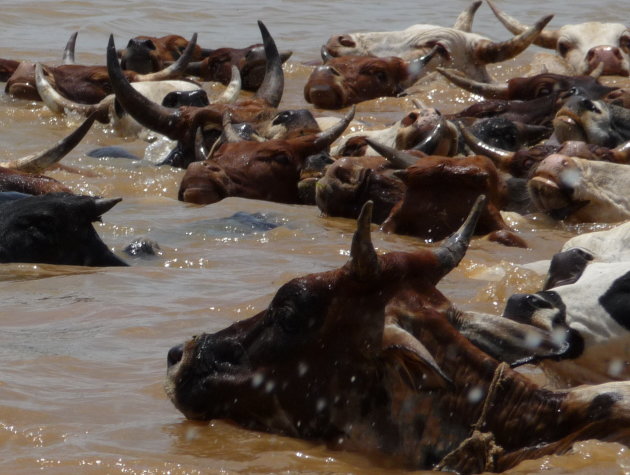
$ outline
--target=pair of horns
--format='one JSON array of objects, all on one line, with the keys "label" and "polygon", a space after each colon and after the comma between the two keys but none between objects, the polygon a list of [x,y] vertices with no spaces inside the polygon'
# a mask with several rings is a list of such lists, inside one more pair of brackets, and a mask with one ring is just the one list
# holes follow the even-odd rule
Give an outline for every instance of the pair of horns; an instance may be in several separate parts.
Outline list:
[{"label": "pair of horns", "polygon": [[[371,227],[373,204],[371,200],[364,204],[357,221],[357,228],[353,237],[349,265],[356,278],[360,280],[368,280],[376,277],[379,272],[379,261],[371,239]],[[440,246],[434,249],[433,253],[440,265],[441,278],[456,267],[463,258],[467,250],[478,220],[488,200],[485,195],[481,195],[476,200],[467,218],[456,232],[442,242]]]}]

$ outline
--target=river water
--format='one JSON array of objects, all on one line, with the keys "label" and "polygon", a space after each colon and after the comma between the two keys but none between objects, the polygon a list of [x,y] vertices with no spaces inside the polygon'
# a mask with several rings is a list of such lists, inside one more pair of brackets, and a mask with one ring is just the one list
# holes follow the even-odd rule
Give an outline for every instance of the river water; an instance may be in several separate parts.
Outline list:
[{"label": "river water", "polygon": [[[61,172],[50,173],[77,192],[124,199],[95,226],[105,242],[118,253],[136,237],[150,237],[160,244],[163,255],[145,261],[128,258],[131,268],[93,269],[39,265],[0,265],[0,353],[4,368],[0,374],[0,473],[174,473],[399,473],[361,455],[330,451],[319,444],[243,430],[225,421],[198,423],[185,420],[167,399],[162,388],[168,348],[197,333],[215,331],[264,308],[277,288],[291,277],[340,266],[346,261],[354,222],[321,217],[317,209],[232,198],[204,208],[177,202],[176,193],[183,171],[125,160],[87,158],[86,151],[101,145],[120,145],[142,156],[147,143],[118,137],[99,124],[64,162],[94,172],[97,176],[87,177]],[[263,19],[281,48],[295,51],[285,70],[287,86],[282,107],[306,107],[301,90],[311,68],[302,63],[317,60],[320,47],[331,34],[349,31],[401,29],[413,23],[432,23],[449,26],[468,2],[409,0],[388,3],[372,0],[302,2],[293,0],[215,2],[198,0],[157,2],[135,0],[85,1],[2,1],[0,52],[4,58],[56,61],[70,33],[78,30],[77,61],[87,64],[104,63],[106,39],[113,32],[119,47],[137,34],[199,33],[199,43],[204,47],[243,46],[260,41],[256,20]],[[460,308],[498,313],[511,293],[537,291],[543,277],[522,265],[550,258],[570,235],[603,227],[596,225],[568,226],[535,216],[512,223],[530,245],[530,249],[510,249],[480,240],[474,241],[465,261],[439,286]],[[41,105],[0,96],[0,161],[48,147],[78,124],[80,119],[56,117]],[[589,441],[577,445],[572,454],[525,462],[511,473],[622,473],[630,471],[630,453],[622,446]],[[629,17],[630,5],[614,1],[509,1],[498,4],[522,21],[532,23],[543,14],[556,13],[552,26],[587,20],[617,21]],[[384,124],[400,118],[411,106],[408,99],[384,99],[361,104],[356,117],[371,124]],[[438,82],[420,94],[424,101],[447,112],[463,107],[471,98]],[[509,37],[484,4],[478,12],[474,30],[499,40]],[[374,240],[379,252],[413,249],[424,244],[416,239],[375,233]],[[254,231],[227,218],[239,212],[258,213],[277,228]],[[523,72],[533,54],[529,53],[491,71],[499,78]],[[214,94],[221,88],[207,87]]]}]

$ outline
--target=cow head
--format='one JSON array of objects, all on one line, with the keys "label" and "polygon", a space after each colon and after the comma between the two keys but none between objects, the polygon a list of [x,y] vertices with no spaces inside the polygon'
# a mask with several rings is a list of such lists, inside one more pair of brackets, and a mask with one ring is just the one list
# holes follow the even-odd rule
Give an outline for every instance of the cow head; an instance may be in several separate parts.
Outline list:
[{"label": "cow head", "polygon": [[[205,81],[217,81],[227,85],[230,81],[232,75],[231,70],[235,66],[239,71],[242,78],[242,86],[244,90],[257,91],[261,85],[266,71],[266,57],[263,44],[256,44],[243,48],[220,48],[209,51],[206,58],[199,62],[190,63],[186,73],[198,76]],[[292,55],[292,51],[281,51],[280,56],[282,63],[286,62]]]},{"label": "cow head", "polygon": [[623,107],[608,104],[601,100],[592,100],[582,95],[574,95],[567,99],[564,104],[557,113],[553,122],[555,135],[560,142],[571,140],[584,141],[596,145],[612,148],[630,140],[630,111]]},{"label": "cow head", "polygon": [[228,196],[235,196],[289,203],[299,203],[298,184],[301,171],[308,157],[326,150],[343,132],[354,116],[354,107],[345,117],[334,126],[322,132],[288,139],[277,139],[260,142],[250,141],[241,141],[225,143],[215,152],[211,159],[191,163],[188,167],[181,183],[178,195],[180,200],[202,204],[214,203]]},{"label": "cow head", "polygon": [[166,392],[177,408],[191,419],[231,418],[246,426],[303,437],[323,439],[341,445],[348,439],[360,439],[364,444],[379,444],[381,450],[395,450],[380,430],[391,431],[390,422],[381,418],[388,406],[399,402],[391,391],[391,383],[402,380],[425,391],[448,387],[450,381],[421,343],[388,316],[394,295],[410,292],[425,302],[427,312],[443,311],[450,305],[434,285],[462,259],[479,211],[479,205],[458,235],[439,248],[422,250],[410,254],[395,253],[379,256],[372,245],[370,235],[371,207],[368,203],[361,214],[353,241],[350,260],[342,268],[294,279],[282,286],[264,311],[214,334],[202,334],[169,351]]},{"label": "cow head", "polygon": [[569,219],[575,222],[616,222],[630,218],[630,203],[625,192],[627,176],[626,164],[589,160],[553,153],[540,162],[528,183],[529,194],[538,210],[546,212],[556,219]]},{"label": "cow head", "polygon": [[[577,74],[588,74],[603,65],[602,73],[606,75],[613,75],[628,76],[630,72],[630,29],[623,24],[615,23],[588,22],[574,25],[566,25],[557,30],[544,29],[535,41],[538,46],[556,50],[559,55],[574,69]],[[525,31],[527,26],[498,9],[492,1],[488,0],[489,5],[497,17],[508,30],[515,34]]]},{"label": "cow head", "polygon": [[8,202],[1,205],[0,212],[0,262],[27,262],[66,265],[107,266],[125,266],[128,265],[114,255],[98,236],[91,223],[100,220],[101,216],[115,205],[121,199],[103,199],[64,193],[52,193]]},{"label": "cow head", "polygon": [[411,61],[406,61],[396,57],[378,57],[345,56],[336,58],[324,56],[325,64],[316,68],[311,74],[304,88],[304,96],[307,102],[311,103],[316,107],[326,109],[337,109],[364,101],[381,97],[394,97],[413,84],[424,72],[424,66],[438,53],[438,48],[434,47],[428,54]]}]

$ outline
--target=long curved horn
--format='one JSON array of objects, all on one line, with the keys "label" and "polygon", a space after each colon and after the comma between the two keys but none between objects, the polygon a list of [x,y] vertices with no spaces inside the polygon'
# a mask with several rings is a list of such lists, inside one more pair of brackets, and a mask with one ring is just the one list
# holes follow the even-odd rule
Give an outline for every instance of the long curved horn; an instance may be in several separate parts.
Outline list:
[{"label": "long curved horn", "polygon": [[317,137],[314,143],[314,146],[320,148],[324,148],[329,146],[340,137],[354,117],[356,110],[356,106],[353,105],[349,112],[338,122],[331,127],[317,134]]},{"label": "long curved horn", "polygon": [[472,93],[477,94],[487,99],[508,99],[508,88],[507,84],[502,85],[479,82],[464,76],[458,70],[447,68],[437,67],[436,70],[453,84],[466,90]]},{"label": "long curved horn", "polygon": [[282,62],[276,44],[263,22],[259,20],[258,23],[263,40],[266,58],[267,58],[266,65],[265,75],[262,82],[255,95],[256,98],[263,99],[272,107],[278,107],[282,98],[284,87],[284,77],[282,67]]},{"label": "long curved horn", "polygon": [[460,13],[455,22],[453,28],[454,29],[470,33],[472,30],[472,25],[474,18],[475,14],[482,2],[481,0],[477,0],[472,2],[469,7]]},{"label": "long curved horn", "polygon": [[615,148],[611,150],[612,155],[613,155],[617,162],[622,163],[626,163],[630,162],[630,141],[621,144]]},{"label": "long curved horn", "polygon": [[514,156],[514,152],[504,150],[485,143],[476,136],[465,127],[461,127],[460,131],[465,142],[473,152],[487,157],[491,159],[497,167],[503,170],[507,170],[510,162]]},{"label": "long curved horn", "polygon": [[434,153],[437,147],[444,137],[446,132],[448,131],[448,125],[446,121],[443,116],[440,116],[440,119],[434,128],[428,136],[414,147],[413,146],[413,150],[420,151],[428,155],[430,155]]},{"label": "long curved horn", "polygon": [[238,68],[233,65],[231,72],[232,73],[231,80],[223,92],[214,102],[220,104],[231,104],[235,102],[238,98],[240,94],[242,84],[240,72]]},{"label": "long curved horn", "polygon": [[166,68],[156,72],[136,76],[138,81],[155,81],[179,77],[184,74],[189,63],[193,56],[197,38],[197,33],[194,33],[188,43],[181,55],[175,62]]},{"label": "long curved horn", "polygon": [[[519,34],[525,32],[528,28],[528,26],[521,23],[517,20],[498,9],[491,0],[486,0],[489,6],[495,15],[504,26],[513,34]],[[549,49],[556,49],[557,42],[559,37],[559,32],[555,30],[543,29],[534,41],[534,44],[541,47]]]},{"label": "long curved horn", "polygon": [[474,54],[476,60],[484,64],[491,63],[501,62],[512,58],[524,51],[530,44],[532,44],[553,17],[553,15],[547,15],[536,22],[534,26],[515,36],[509,40],[502,42],[493,42],[489,41],[481,44],[476,47]]},{"label": "long curved horn", "polygon": [[410,76],[406,83],[410,84],[410,85],[414,83],[424,74],[424,70],[426,66],[436,55],[440,49],[440,46],[435,45],[430,52],[425,55],[410,61],[407,68]]},{"label": "long curved horn", "polygon": [[39,173],[48,168],[60,160],[70,152],[84,137],[94,122],[95,118],[93,113],[73,132],[46,151],[7,162],[1,162],[0,166],[30,173]]},{"label": "long curved horn", "polygon": [[95,113],[95,119],[102,123],[109,123],[109,117],[108,113],[109,107],[116,97],[112,95],[107,96],[97,104],[84,104],[73,101],[62,96],[50,83],[44,75],[42,64],[37,63],[35,69],[36,87],[40,96],[47,107],[53,112],[59,114],[64,114],[65,111],[73,111],[85,117]]},{"label": "long curved horn", "polygon": [[369,280],[375,277],[378,273],[379,269],[378,258],[371,239],[371,225],[373,205],[373,201],[367,201],[363,206],[357,221],[357,228],[353,236],[350,255],[350,259],[348,263],[353,274],[358,280],[363,281]]},{"label": "long curved horn", "polygon": [[418,161],[418,157],[407,152],[396,149],[382,144],[370,138],[366,137],[365,139],[369,146],[385,158],[397,169],[405,169]]},{"label": "long curved horn", "polygon": [[108,72],[113,89],[116,95],[116,99],[125,110],[137,121],[143,126],[168,137],[173,140],[178,140],[181,132],[179,129],[182,119],[178,111],[165,107],[150,100],[134,89],[124,75],[119,63],[113,37],[113,35],[110,35],[107,51],[107,62]]},{"label": "long curved horn", "polygon": [[76,40],[78,35],[78,31],[72,34],[69,39],[64,49],[62,60],[62,64],[75,64],[75,52]]},{"label": "long curved horn", "polygon": [[485,207],[487,200],[486,195],[480,195],[475,202],[467,218],[457,231],[442,242],[439,248],[435,249],[434,253],[440,264],[444,276],[458,265],[463,258],[467,250],[478,220]]}]

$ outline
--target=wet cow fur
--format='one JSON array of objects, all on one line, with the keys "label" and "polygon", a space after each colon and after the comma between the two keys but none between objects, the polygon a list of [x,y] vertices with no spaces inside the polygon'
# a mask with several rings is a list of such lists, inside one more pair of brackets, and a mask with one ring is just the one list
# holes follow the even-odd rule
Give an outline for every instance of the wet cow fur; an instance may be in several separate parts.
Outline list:
[{"label": "wet cow fur", "polygon": [[[408,469],[444,469],[467,473],[506,470],[524,459],[567,451],[575,440],[597,438],[630,443],[630,389],[625,382],[554,392],[542,389],[476,348],[451,325],[446,315],[453,309],[447,298],[434,287],[463,257],[475,217],[439,248],[377,255],[369,238],[369,210],[361,215],[348,263],[341,268],[297,278],[280,287],[266,310],[214,334],[201,334],[169,351],[166,390],[174,405],[190,419],[205,420],[227,417],[248,428],[327,442],[330,446],[392,457],[394,462]],[[477,202],[475,215],[482,209]]]},{"label": "wet cow fur", "polygon": [[100,220],[101,216],[115,205],[121,199],[100,199],[87,196],[80,196],[67,193],[51,193],[45,195],[29,197],[0,204],[0,262],[44,263],[62,265],[101,266],[126,266],[127,264],[113,254],[100,238],[94,229],[92,222]]}]

